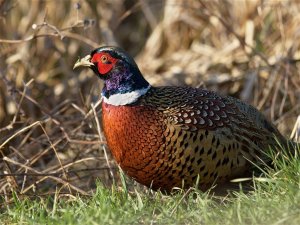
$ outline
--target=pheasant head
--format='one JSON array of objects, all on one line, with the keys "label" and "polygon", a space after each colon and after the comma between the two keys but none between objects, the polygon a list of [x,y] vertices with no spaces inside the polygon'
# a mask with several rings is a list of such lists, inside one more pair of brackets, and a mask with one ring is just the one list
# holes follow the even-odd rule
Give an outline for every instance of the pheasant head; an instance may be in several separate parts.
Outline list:
[{"label": "pheasant head", "polygon": [[77,62],[73,67],[76,68],[80,66],[84,66],[88,67],[93,70],[98,77],[104,81],[104,87],[102,91],[102,95],[105,102],[114,105],[125,105],[133,103],[141,96],[145,94],[149,90],[150,86],[148,82],[144,78],[141,73],[138,67],[132,58],[121,49],[117,47],[101,47],[92,51],[90,55],[88,55]]}]

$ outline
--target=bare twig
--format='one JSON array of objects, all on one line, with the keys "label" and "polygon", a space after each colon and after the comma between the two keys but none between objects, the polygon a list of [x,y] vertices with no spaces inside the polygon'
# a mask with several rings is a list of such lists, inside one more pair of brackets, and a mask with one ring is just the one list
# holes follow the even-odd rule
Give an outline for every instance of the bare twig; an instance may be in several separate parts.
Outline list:
[{"label": "bare twig", "polygon": [[[95,108],[97,107],[92,104],[92,109],[94,114],[95,122],[96,120],[97,129],[100,140],[101,141],[103,141],[102,134],[101,135],[100,125],[96,112]],[[106,150],[105,146],[103,146],[103,149],[105,157],[107,164],[110,169],[110,175],[114,182],[114,175],[110,165],[107,153],[107,148]]]}]

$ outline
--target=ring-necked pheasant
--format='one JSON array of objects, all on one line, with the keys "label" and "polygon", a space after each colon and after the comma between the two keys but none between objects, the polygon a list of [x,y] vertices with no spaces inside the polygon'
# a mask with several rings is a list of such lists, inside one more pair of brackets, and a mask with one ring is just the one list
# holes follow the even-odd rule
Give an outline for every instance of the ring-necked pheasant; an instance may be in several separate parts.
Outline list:
[{"label": "ring-necked pheasant", "polygon": [[145,80],[133,59],[118,47],[100,47],[76,63],[73,67],[86,66],[92,69],[98,77],[104,81],[102,109],[104,130],[108,145],[116,161],[126,173],[140,183],[152,188],[170,191],[174,187],[186,187],[193,186],[199,176],[199,188],[205,189],[215,182],[218,183],[242,176],[251,169],[253,163],[270,162],[264,152],[270,148],[279,150],[279,145],[286,145],[287,141],[272,124],[268,122],[262,114],[253,107],[237,99],[230,97],[222,97],[214,92],[201,89],[186,87],[153,87]]}]

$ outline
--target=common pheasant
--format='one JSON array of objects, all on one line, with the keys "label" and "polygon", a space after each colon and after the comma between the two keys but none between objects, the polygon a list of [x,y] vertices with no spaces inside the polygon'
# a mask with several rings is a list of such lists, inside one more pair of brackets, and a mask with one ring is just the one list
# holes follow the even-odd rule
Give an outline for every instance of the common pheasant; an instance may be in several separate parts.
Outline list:
[{"label": "common pheasant", "polygon": [[214,92],[198,88],[169,86],[161,87],[153,87],[145,80],[134,60],[119,47],[101,47],[94,50],[88,55],[77,62],[73,67],[84,66],[90,67],[100,79],[104,80],[102,109],[103,126],[108,145],[116,161],[124,171],[128,175],[137,181],[155,190],[159,189],[169,191],[174,187],[189,187],[195,185],[197,180],[200,189],[204,190],[214,183],[221,183],[237,177],[241,177],[252,169],[254,164],[269,163],[270,159],[264,154],[269,148],[279,151],[280,145],[285,146],[288,142],[270,122],[255,108],[233,97],[223,97]]}]

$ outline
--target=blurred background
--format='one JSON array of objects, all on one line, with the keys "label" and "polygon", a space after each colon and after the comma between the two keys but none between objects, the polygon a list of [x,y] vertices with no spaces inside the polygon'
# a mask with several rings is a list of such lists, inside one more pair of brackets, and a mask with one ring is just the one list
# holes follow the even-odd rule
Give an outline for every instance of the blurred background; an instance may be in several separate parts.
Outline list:
[{"label": "blurred background", "polygon": [[63,194],[90,194],[95,187],[96,179],[108,187],[114,182],[119,185],[119,171],[111,157],[101,130],[101,107],[92,107],[99,99],[102,83],[88,70],[72,70],[73,66],[77,59],[90,53],[92,49],[104,45],[118,45],[134,56],[142,72],[152,85],[185,85],[210,89],[225,95],[231,95],[255,106],[273,122],[286,137],[290,137],[300,111],[300,5],[297,1],[231,0],[210,0],[103,0],[99,1],[85,0],[76,1],[32,0],[0,0],[0,194],[9,199],[11,191],[26,195],[41,195],[56,192]]}]

